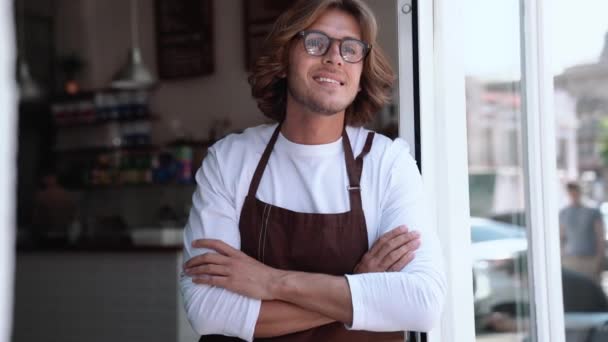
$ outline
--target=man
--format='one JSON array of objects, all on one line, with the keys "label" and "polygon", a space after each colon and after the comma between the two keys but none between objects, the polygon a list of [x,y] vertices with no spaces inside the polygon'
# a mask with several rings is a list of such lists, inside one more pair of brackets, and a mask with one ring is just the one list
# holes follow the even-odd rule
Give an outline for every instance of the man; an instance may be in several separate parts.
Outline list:
[{"label": "man", "polygon": [[584,206],[581,199],[581,190],[579,185],[575,183],[568,183],[567,188],[571,203],[566,207],[560,211],[560,232],[562,243],[562,262],[564,267],[574,271],[579,272],[589,277],[599,284],[601,283],[601,273],[603,269],[603,265],[605,249],[605,242],[604,227],[601,214],[597,209]]},{"label": "man", "polygon": [[242,134],[228,136],[212,146],[195,178],[198,184],[185,234],[185,263],[181,286],[188,317],[203,341],[271,340],[276,341],[403,341],[403,333],[386,333],[408,330],[427,331],[438,322],[445,294],[445,285],[438,239],[430,227],[419,172],[405,142],[400,139],[394,141],[362,128],[389,101],[394,74],[376,42],[377,24],[369,8],[361,0],[300,0],[279,18],[267,40],[265,52],[258,60],[250,79],[253,95],[263,113],[279,123],[246,129]]}]

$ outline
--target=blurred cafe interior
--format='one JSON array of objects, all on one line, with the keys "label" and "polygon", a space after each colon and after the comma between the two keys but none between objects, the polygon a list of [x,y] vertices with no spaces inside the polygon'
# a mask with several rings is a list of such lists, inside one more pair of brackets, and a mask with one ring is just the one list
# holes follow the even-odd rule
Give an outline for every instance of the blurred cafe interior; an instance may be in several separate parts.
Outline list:
[{"label": "blurred cafe interior", "polygon": [[[194,177],[210,145],[225,136],[267,122],[249,93],[248,71],[276,17],[295,0],[14,0],[14,41],[17,54],[15,79],[19,92],[16,202],[17,236],[12,341],[194,341],[199,340],[187,321],[178,284],[182,263],[182,234],[196,186]],[[419,157],[421,135],[438,141],[426,153],[446,160],[447,168],[438,167],[430,183],[439,184],[430,194],[445,225],[438,226],[450,275],[451,300],[446,307],[442,330],[453,328],[448,339],[483,342],[542,341],[564,328],[567,342],[608,340],[608,232],[593,237],[598,262],[597,279],[586,279],[560,261],[558,216],[552,226],[532,223],[531,216],[547,215],[551,206],[567,207],[572,200],[566,184],[576,180],[585,205],[596,209],[595,220],[608,228],[608,25],[602,13],[608,13],[608,1],[567,1],[446,1],[366,0],[380,24],[378,40],[395,68],[400,61],[401,93],[397,83],[392,103],[381,110],[369,128],[395,138],[401,117],[401,135],[417,143],[411,153]],[[534,115],[527,101],[548,103],[541,129],[524,129]],[[419,75],[431,75],[432,96],[421,97],[414,86]],[[552,17],[554,24],[538,35],[528,30],[530,22]],[[462,122],[463,128],[426,125],[415,127],[431,111],[442,125]],[[556,38],[550,51],[540,54],[541,42],[533,42],[545,33]],[[547,81],[534,82],[541,69],[552,73],[551,89],[540,91]],[[549,175],[556,170],[556,188],[549,192],[539,180]],[[460,162],[466,159],[467,181],[457,182]],[[539,4],[552,4],[534,16],[523,15]],[[553,64],[529,68],[526,61],[538,59]],[[461,271],[468,262],[467,249],[472,253],[471,273]],[[530,171],[531,160],[543,169],[542,175]],[[530,147],[540,141],[547,158],[540,161],[541,150]],[[470,247],[460,246],[470,235]]]},{"label": "blurred cafe interior", "polygon": [[[14,5],[15,41],[18,58],[16,78],[19,84],[17,218],[18,225],[13,338],[15,342],[49,339],[60,341],[183,341],[196,339],[184,315],[177,282],[181,266],[182,233],[195,187],[194,175],[204,157],[207,147],[226,135],[266,122],[250,95],[247,72],[275,18],[291,1],[264,0],[244,1],[176,0],[15,0]],[[380,38],[394,64],[396,57],[396,26],[392,2],[369,1],[383,25]],[[392,137],[397,133],[396,102],[381,111],[372,127]]]}]

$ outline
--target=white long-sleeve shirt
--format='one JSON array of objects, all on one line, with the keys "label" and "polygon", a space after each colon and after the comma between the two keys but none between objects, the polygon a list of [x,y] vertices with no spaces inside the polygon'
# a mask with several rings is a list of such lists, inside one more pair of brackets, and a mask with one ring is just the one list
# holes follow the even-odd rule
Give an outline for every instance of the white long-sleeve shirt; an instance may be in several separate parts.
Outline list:
[{"label": "white long-sleeve shirt", "polygon": [[[376,133],[370,154],[365,157],[361,181],[361,194],[370,248],[379,237],[399,225],[404,225],[421,233],[421,247],[416,251],[414,260],[400,272],[346,275],[352,296],[353,318],[351,329],[374,331],[428,331],[439,319],[446,290],[440,246],[435,232],[431,229],[420,176],[415,161],[410,155],[407,143],[401,139],[391,140]],[[272,124],[249,128],[241,134],[229,135],[212,146],[196,175],[197,189],[193,196],[193,204],[184,234],[184,261],[208,251],[192,248],[191,242],[200,238],[219,239],[240,250],[239,216],[257,164],[276,126]],[[264,202],[298,212],[313,213],[339,213],[351,210],[347,189],[348,181],[341,138],[333,143],[319,145],[302,145],[294,143],[279,135],[258,189],[257,198]],[[194,284],[189,276],[181,275],[180,284],[187,315],[194,329],[200,334],[219,334],[237,337],[251,341],[262,301],[240,295],[221,288]],[[369,131],[363,128],[346,127],[355,157],[361,152]]]}]

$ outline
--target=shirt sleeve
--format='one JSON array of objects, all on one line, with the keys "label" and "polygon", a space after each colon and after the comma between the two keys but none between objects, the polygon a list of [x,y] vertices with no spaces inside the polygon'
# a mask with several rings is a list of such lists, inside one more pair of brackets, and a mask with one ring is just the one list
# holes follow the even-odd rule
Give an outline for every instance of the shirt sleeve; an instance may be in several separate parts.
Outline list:
[{"label": "shirt sleeve", "polygon": [[378,237],[400,225],[405,225],[411,230],[419,231],[421,238],[421,247],[416,251],[414,260],[399,272],[393,272],[346,275],[352,296],[353,316],[352,326],[347,328],[355,330],[382,331],[428,331],[439,321],[446,293],[446,285],[441,251],[438,237],[431,224],[426,201],[423,191],[422,180],[414,159],[410,156],[408,144],[399,138],[392,143],[388,153],[392,161],[385,194],[381,200],[380,209],[381,216]]},{"label": "shirt sleeve", "polygon": [[[193,257],[211,251],[191,247],[191,243],[197,239],[219,239],[235,248],[240,249],[240,234],[238,226],[238,214],[236,213],[234,196],[230,196],[223,181],[215,149],[212,147],[196,175],[197,188],[193,196],[193,203],[184,232],[184,262]],[[194,284],[191,278],[182,272],[180,276],[180,287],[183,298],[187,316],[194,330],[200,335],[215,334],[233,336],[249,341],[253,340],[253,336],[262,301],[240,295],[221,288],[206,285]]]}]

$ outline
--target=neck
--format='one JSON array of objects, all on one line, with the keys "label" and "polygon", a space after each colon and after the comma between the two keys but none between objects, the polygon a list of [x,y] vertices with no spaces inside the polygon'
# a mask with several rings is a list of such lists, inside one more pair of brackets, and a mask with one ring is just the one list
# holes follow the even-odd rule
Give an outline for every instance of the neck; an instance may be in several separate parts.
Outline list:
[{"label": "neck", "polygon": [[327,144],[337,141],[342,135],[344,124],[344,112],[338,113],[331,115],[327,115],[290,110],[288,108],[285,119],[281,128],[281,132],[285,138],[297,144],[314,145]]}]

